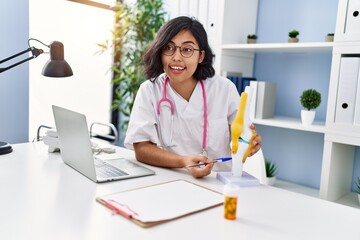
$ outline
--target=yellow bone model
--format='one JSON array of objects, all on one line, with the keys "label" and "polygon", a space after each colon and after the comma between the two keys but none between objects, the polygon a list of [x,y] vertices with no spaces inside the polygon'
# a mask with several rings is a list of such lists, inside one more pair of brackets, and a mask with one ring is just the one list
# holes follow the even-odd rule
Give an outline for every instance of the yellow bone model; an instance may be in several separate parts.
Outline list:
[{"label": "yellow bone model", "polygon": [[[235,118],[231,125],[231,139],[232,137],[231,147],[232,155],[236,155],[240,154],[243,163],[249,155],[250,151],[252,147],[252,142],[256,135],[250,128],[251,123],[249,117],[249,111],[252,94],[253,90],[252,87],[247,86],[240,96],[240,101],[238,110]],[[245,152],[241,153],[238,153],[239,143],[247,144],[245,150],[243,150],[245,146],[242,147],[241,150]]]}]

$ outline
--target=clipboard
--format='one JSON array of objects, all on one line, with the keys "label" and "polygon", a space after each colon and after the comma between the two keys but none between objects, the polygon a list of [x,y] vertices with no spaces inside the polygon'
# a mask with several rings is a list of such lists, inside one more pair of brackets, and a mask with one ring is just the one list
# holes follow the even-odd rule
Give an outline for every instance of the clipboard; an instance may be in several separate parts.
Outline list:
[{"label": "clipboard", "polygon": [[140,226],[145,228],[150,227],[186,216],[212,208],[223,204],[224,198],[223,194],[191,182],[184,180],[175,180],[167,182],[107,195],[95,198],[97,201],[112,210],[114,214],[121,215]]}]

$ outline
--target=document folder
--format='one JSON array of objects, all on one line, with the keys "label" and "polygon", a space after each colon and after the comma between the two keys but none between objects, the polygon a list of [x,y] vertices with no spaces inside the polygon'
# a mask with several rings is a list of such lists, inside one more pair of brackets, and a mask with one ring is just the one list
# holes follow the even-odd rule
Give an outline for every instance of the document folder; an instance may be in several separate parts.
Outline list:
[{"label": "document folder", "polygon": [[348,34],[359,34],[360,32],[360,20],[357,14],[356,16],[355,13],[359,11],[360,7],[360,1],[358,0],[348,0],[348,4],[346,18],[345,29],[345,33]]},{"label": "document folder", "polygon": [[182,180],[177,180],[175,181],[167,182],[117,193],[111,194],[97,198],[96,200],[105,206],[109,208],[115,213],[125,217],[142,227],[150,227],[162,223],[186,216],[214,207],[218,206],[223,204],[224,198],[222,194],[204,187],[188,181]]},{"label": "document folder", "polygon": [[354,123],[354,119],[357,89],[358,80],[359,76],[360,58],[358,57],[341,57],[341,63],[339,76],[337,97],[335,117],[335,123],[340,124],[346,124],[351,125]]}]

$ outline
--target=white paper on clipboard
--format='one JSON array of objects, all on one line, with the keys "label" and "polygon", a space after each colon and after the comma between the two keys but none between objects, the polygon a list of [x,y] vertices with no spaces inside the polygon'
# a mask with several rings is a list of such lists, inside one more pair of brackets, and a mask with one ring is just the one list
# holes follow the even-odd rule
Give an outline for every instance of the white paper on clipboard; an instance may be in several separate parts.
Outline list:
[{"label": "white paper on clipboard", "polygon": [[184,180],[173,181],[127,191],[108,195],[100,198],[101,200],[109,203],[120,210],[125,212],[133,218],[143,222],[155,222],[169,220],[173,219],[206,209],[223,203],[224,199],[222,194]]}]

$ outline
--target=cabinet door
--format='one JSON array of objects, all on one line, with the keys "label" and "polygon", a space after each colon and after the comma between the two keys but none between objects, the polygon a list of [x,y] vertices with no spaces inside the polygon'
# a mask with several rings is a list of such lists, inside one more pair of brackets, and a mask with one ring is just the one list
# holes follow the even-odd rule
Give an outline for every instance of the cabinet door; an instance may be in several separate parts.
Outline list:
[{"label": "cabinet door", "polygon": [[203,25],[208,35],[208,38],[210,45],[219,44],[221,40],[222,33],[220,27],[222,24],[221,18],[222,20],[223,12],[224,0],[167,0],[166,4],[170,13],[170,17],[173,18],[179,16],[186,16],[193,17],[199,20]]},{"label": "cabinet door", "polygon": [[222,22],[223,10],[224,12],[223,6],[224,6],[222,1],[214,0],[209,0],[208,3],[208,20],[207,24],[205,28],[208,34],[208,38],[210,46],[214,46],[220,44],[221,44],[221,40],[222,32],[221,28]]}]

